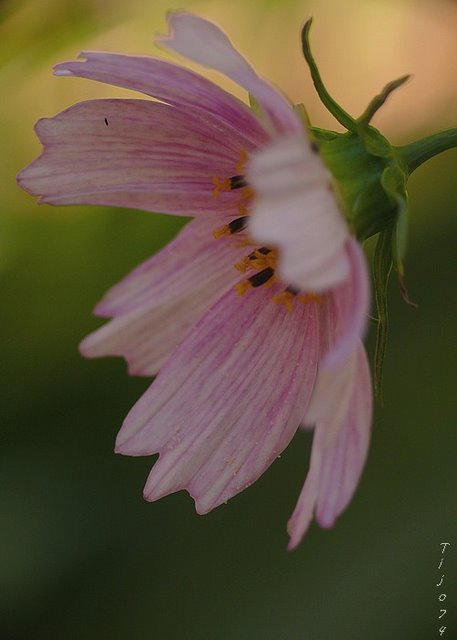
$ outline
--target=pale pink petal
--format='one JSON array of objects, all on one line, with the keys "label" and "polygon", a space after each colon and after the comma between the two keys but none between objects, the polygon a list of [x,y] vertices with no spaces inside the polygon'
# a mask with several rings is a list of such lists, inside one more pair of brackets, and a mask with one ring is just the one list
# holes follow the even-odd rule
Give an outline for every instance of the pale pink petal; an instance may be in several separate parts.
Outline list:
[{"label": "pale pink petal", "polygon": [[371,432],[372,412],[372,391],[369,367],[364,347],[360,342],[357,352],[357,365],[354,385],[346,419],[340,430],[339,442],[335,442],[332,453],[326,452],[324,464],[321,469],[319,491],[316,513],[317,522],[323,527],[332,527],[336,519],[346,507],[350,501],[357,486],[367,456]]},{"label": "pale pink petal", "polygon": [[228,128],[236,135],[244,135],[249,147],[256,146],[261,142],[267,140],[267,135],[262,125],[247,105],[205,78],[178,65],[152,57],[143,57],[101,52],[82,52],[79,56],[85,60],[61,63],[55,66],[54,71],[57,76],[77,76],[126,88],[144,93],[170,105],[187,114],[191,113],[205,120],[207,116]]},{"label": "pale pink petal", "polygon": [[301,290],[322,292],[340,284],[348,277],[350,265],[344,246],[349,235],[347,226],[331,188],[331,177],[319,155],[313,152],[306,137],[302,136],[285,137],[266,146],[252,155],[246,171],[247,178],[256,195],[249,227],[252,238],[260,243],[277,247],[280,252],[278,272],[284,282]]},{"label": "pale pink petal", "polygon": [[[332,290],[328,295],[327,322],[328,335],[326,340],[324,330],[322,334],[324,349],[324,354],[320,367],[335,367],[341,364],[359,341],[365,334],[370,305],[370,287],[368,270],[363,252],[355,238],[349,237],[344,248],[350,264],[350,275],[345,282]],[[324,322],[320,322],[322,327]]]},{"label": "pale pink petal", "polygon": [[113,288],[96,307],[96,313],[103,316],[115,316],[112,320],[90,335],[80,345],[81,352],[88,357],[120,355],[125,357],[129,365],[129,373],[133,375],[155,375],[172,351],[215,300],[240,279],[240,274],[233,266],[250,250],[240,246],[233,238],[223,236],[217,240],[213,237],[214,223],[206,219],[198,218],[189,223],[167,247],[140,266]]},{"label": "pale pink petal", "polygon": [[285,99],[281,93],[258,76],[254,70],[234,47],[228,38],[214,23],[187,12],[178,12],[168,14],[170,35],[156,38],[157,42],[178,53],[208,68],[217,70],[232,79],[254,96],[269,119],[277,133],[288,133],[295,132],[299,133],[303,130],[303,126],[299,118],[293,111],[291,104]]},{"label": "pale pink petal", "polygon": [[233,236],[222,236],[216,239],[213,234],[214,230],[221,227],[221,221],[212,217],[200,216],[185,225],[172,241],[150,258],[138,266],[123,279],[112,287],[97,305],[94,311],[96,315],[103,317],[114,317],[128,312],[153,301],[158,305],[182,296],[186,290],[193,290],[196,286],[196,281],[211,279],[212,273],[228,269],[240,278],[240,273],[234,267],[234,263],[250,251]]},{"label": "pale pink petal", "polygon": [[243,135],[232,132],[209,117],[205,122],[166,105],[144,100],[98,100],[79,103],[53,118],[40,120],[36,128],[45,149],[42,155],[18,175],[19,185],[32,193],[41,195],[40,201],[55,204],[98,204],[129,207],[189,216],[231,211],[236,214],[240,196],[235,192],[225,193],[223,198],[215,198],[213,177],[228,177],[235,174],[241,151],[246,148],[247,142]]},{"label": "pale pink petal", "polygon": [[[352,390],[346,413],[339,426],[336,437],[328,438],[329,422],[325,419],[329,412],[321,400],[322,416],[317,419],[312,448],[310,468],[295,509],[288,523],[288,531],[290,536],[289,549],[294,549],[300,542],[308,528],[314,512],[318,525],[327,528],[332,527],[336,519],[348,505],[357,486],[367,455],[370,437],[372,413],[372,393],[369,369],[364,348],[361,342],[357,346]],[[334,392],[338,386],[332,383],[328,387],[328,394]]]},{"label": "pale pink petal", "polygon": [[305,424],[311,426],[320,421],[324,422],[326,426],[326,440],[329,444],[337,433],[340,426],[344,421],[348,411],[356,378],[357,358],[357,349],[353,350],[338,368],[327,368],[319,366],[315,388],[304,419]]},{"label": "pale pink petal", "polygon": [[254,289],[240,298],[232,289],[216,303],[175,351],[154,382],[127,417],[117,439],[117,451],[129,455],[148,455],[159,451],[160,456],[149,477],[145,489],[145,498],[154,500],[180,489],[187,489],[194,498],[198,513],[205,513],[244,489],[258,478],[289,443],[306,408],[314,384],[319,346],[316,304],[296,305],[291,312],[270,300],[277,287]]},{"label": "pale pink petal", "polygon": [[[316,501],[319,492],[320,472],[323,452],[313,442],[310,466],[303,486],[294,510],[287,524],[287,532],[290,538],[287,549],[292,550],[298,546],[306,533],[313,519]],[[317,437],[317,428],[314,434],[314,441]]]}]

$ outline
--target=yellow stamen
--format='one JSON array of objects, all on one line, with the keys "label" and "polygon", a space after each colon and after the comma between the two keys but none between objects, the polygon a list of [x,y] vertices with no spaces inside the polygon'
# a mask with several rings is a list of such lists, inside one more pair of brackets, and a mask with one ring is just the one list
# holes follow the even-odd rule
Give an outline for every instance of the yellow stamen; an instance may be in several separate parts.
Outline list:
[{"label": "yellow stamen", "polygon": [[304,293],[306,294],[301,294],[297,296],[298,301],[301,303],[305,304],[311,302],[315,302],[320,304],[322,302],[323,298],[320,294],[312,293]]},{"label": "yellow stamen", "polygon": [[249,280],[244,280],[234,286],[237,292],[240,296],[244,295],[252,286]]},{"label": "yellow stamen", "polygon": [[279,304],[284,305],[289,312],[292,310],[294,301],[296,296],[292,293],[286,290],[280,293],[275,295],[272,299],[275,303]]},{"label": "yellow stamen", "polygon": [[[227,192],[232,190],[230,178],[221,180],[219,177],[213,175],[212,180],[214,186],[213,195],[214,198],[218,198],[222,191]],[[236,165],[236,175],[243,175],[244,167],[248,157],[247,152],[243,147],[240,152],[240,158]],[[252,197],[253,193],[251,188],[247,186],[242,188],[241,193],[243,201]]]},{"label": "yellow stamen", "polygon": [[238,235],[237,240],[237,246],[241,248],[246,247],[252,247],[253,243],[252,239],[247,236],[245,231],[243,235]]},{"label": "yellow stamen", "polygon": [[245,164],[248,158],[248,154],[246,150],[247,149],[242,148],[240,152],[240,158],[237,164],[236,165],[236,170],[237,174],[243,174],[244,170]]},{"label": "yellow stamen", "polygon": [[230,230],[228,225],[224,225],[224,226],[212,232],[215,239],[219,239],[221,237],[225,235],[231,235]]},{"label": "yellow stamen", "polygon": [[266,254],[257,249],[245,257],[239,262],[235,263],[235,268],[243,273],[251,269],[260,271],[269,267],[275,270],[277,263],[277,252],[273,249]]},{"label": "yellow stamen", "polygon": [[277,255],[275,251],[271,250],[268,254],[264,254],[257,250],[250,256],[250,261],[253,268],[257,270],[261,270],[268,267],[275,269],[277,264]]},{"label": "yellow stamen", "polygon": [[253,197],[254,193],[253,189],[249,186],[247,186],[242,188],[241,193],[243,200],[248,200]]},{"label": "yellow stamen", "polygon": [[242,260],[242,261],[235,263],[234,266],[237,270],[243,273],[247,272],[251,267],[251,265],[249,256],[245,256]]},{"label": "yellow stamen", "polygon": [[213,196],[214,198],[218,198],[220,194],[221,191],[229,191],[231,190],[230,181],[229,179],[220,180],[217,176],[213,176],[212,179],[214,187],[215,187],[213,191]]}]

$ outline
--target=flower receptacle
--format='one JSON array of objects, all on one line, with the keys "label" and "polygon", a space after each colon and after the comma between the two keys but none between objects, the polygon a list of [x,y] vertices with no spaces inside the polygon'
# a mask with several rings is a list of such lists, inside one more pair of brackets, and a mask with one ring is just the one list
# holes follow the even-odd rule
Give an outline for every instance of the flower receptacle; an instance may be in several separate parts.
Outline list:
[{"label": "flower receptacle", "polygon": [[[335,188],[344,214],[359,241],[363,241],[395,223],[398,217],[406,179],[406,175],[397,154],[384,137],[374,127],[369,127],[369,131],[361,135],[351,132],[337,135],[331,139],[324,139],[318,130],[312,131],[319,143],[319,151],[334,180]],[[396,191],[392,179],[386,180],[387,175],[397,176]]]}]

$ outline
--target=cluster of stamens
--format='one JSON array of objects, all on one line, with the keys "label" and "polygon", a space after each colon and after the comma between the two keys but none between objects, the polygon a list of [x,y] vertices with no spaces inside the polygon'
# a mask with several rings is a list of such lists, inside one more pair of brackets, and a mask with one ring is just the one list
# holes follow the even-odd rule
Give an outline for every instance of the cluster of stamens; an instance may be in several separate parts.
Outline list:
[{"label": "cluster of stamens", "polygon": [[[240,234],[239,238],[242,245],[252,245],[252,243],[244,232],[247,226],[249,217],[249,205],[254,194],[243,174],[245,163],[247,159],[247,153],[242,149],[239,161],[236,166],[237,174],[225,179],[213,177],[214,192],[212,197],[219,198],[221,193],[239,190],[241,195],[240,200],[236,205],[241,215],[213,232],[215,238]],[[239,262],[233,266],[242,273],[246,273],[252,270],[257,272],[236,284],[235,288],[240,295],[244,295],[249,289],[264,286],[270,286],[281,281],[276,274],[278,255],[276,250],[265,247],[260,247],[247,255]],[[287,310],[291,310],[295,300],[304,303],[315,301],[320,302],[322,297],[314,293],[304,294],[289,285],[281,292],[272,296],[272,301],[285,306]]]}]

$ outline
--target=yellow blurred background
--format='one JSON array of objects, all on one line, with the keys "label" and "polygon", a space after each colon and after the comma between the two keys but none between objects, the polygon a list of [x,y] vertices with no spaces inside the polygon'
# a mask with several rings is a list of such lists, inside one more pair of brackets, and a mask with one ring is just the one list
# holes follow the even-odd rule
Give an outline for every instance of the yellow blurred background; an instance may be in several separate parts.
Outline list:
[{"label": "yellow blurred background", "polygon": [[[448,555],[449,594],[448,639],[457,629],[456,455],[454,361],[456,295],[455,232],[457,228],[457,151],[449,152],[420,168],[410,181],[411,229],[406,279],[412,298],[420,304],[417,312],[403,305],[394,282],[391,287],[391,331],[385,371],[384,407],[377,407],[370,457],[356,497],[333,531],[325,532],[314,526],[298,551],[287,555],[285,526],[307,469],[310,434],[299,434],[280,461],[252,488],[205,518],[196,516],[189,496],[181,493],[151,505],[142,501],[141,488],[152,460],[121,458],[111,453],[116,430],[149,381],[128,378],[122,360],[83,361],[77,353],[78,342],[98,324],[90,310],[107,288],[172,237],[183,221],[136,211],[83,207],[40,207],[16,186],[15,174],[41,151],[32,129],[35,122],[83,99],[132,95],[119,89],[82,80],[52,77],[52,65],[90,49],[170,57],[152,44],[153,34],[166,32],[166,10],[188,9],[217,22],[258,71],[282,89],[293,101],[306,103],[313,125],[339,129],[318,101],[300,51],[299,32],[304,20],[313,14],[312,47],[328,89],[340,104],[355,117],[387,82],[409,72],[414,77],[391,97],[373,122],[397,145],[457,124],[457,3],[451,0],[254,0],[250,2],[133,0],[5,0],[0,4],[1,154],[0,274],[2,297],[1,329],[3,358],[0,547],[0,605],[4,638],[127,639],[346,640],[400,638],[419,640],[439,637],[438,566],[441,541],[455,542]],[[242,91],[218,75],[189,65],[246,99]]]}]

